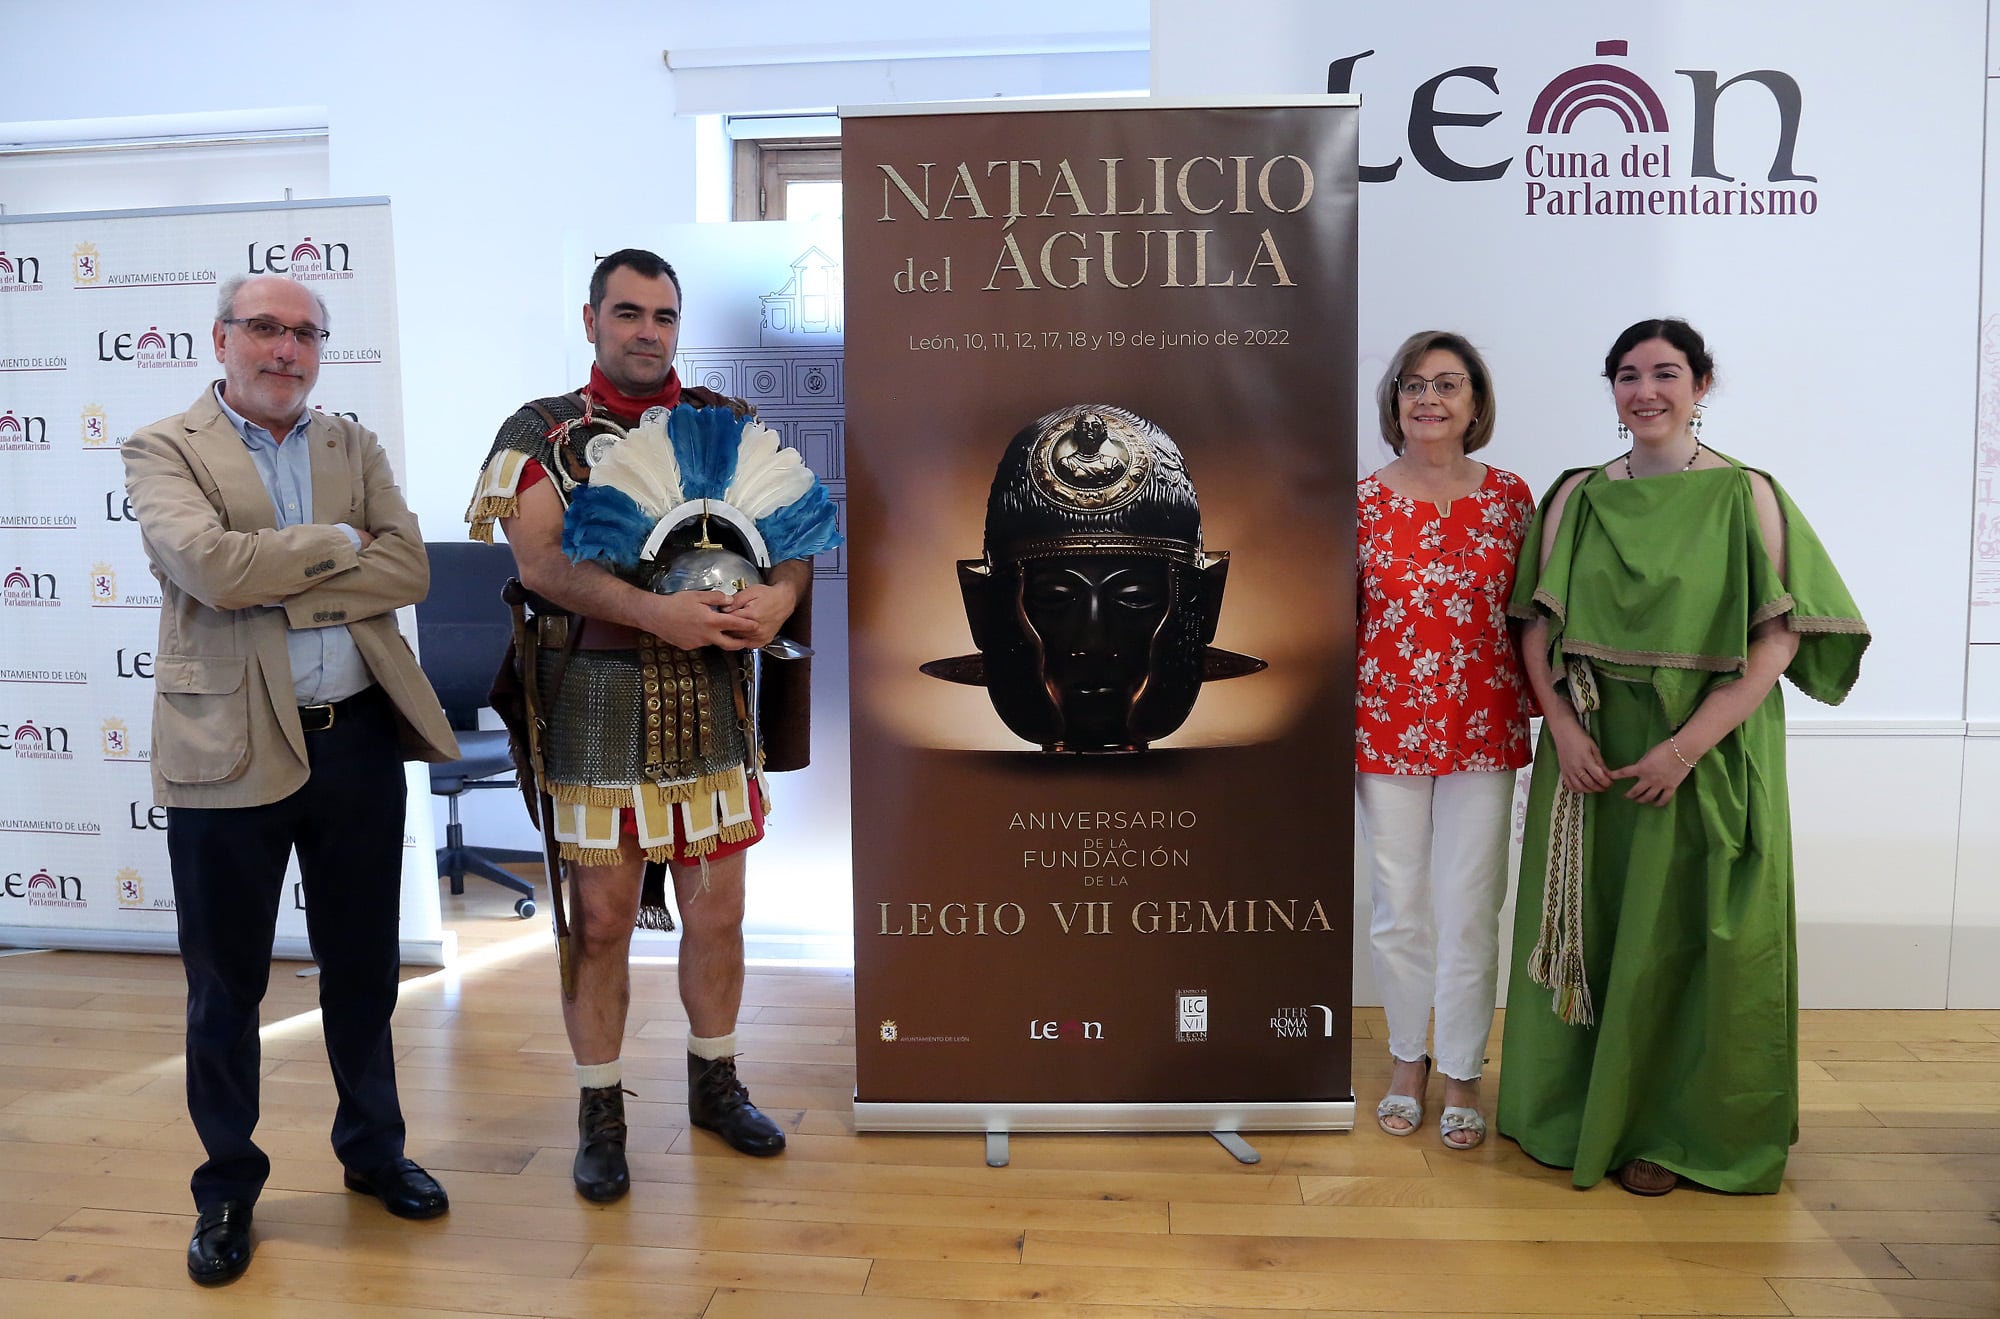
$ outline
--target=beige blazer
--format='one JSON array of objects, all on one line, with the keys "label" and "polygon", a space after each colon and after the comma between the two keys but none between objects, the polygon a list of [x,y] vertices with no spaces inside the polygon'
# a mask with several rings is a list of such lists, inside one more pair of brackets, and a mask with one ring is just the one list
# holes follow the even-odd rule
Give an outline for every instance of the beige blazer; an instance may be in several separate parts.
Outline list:
[{"label": "beige blazer", "polygon": [[[299,441],[310,445],[313,492],[312,522],[278,530],[274,507],[247,448],[207,387],[186,412],[139,430],[122,445],[127,488],[163,599],[156,652],[151,768],[156,802],[164,806],[220,808],[260,805],[283,799],[307,782],[308,761],[286,646],[286,629],[345,624],[368,668],[398,711],[404,758],[440,762],[458,758],[457,743],[433,691],[396,625],[394,610],[426,597],[430,571],[417,521],[394,482],[386,455],[371,432],[352,422],[314,412]],[[354,550],[341,521],[378,537],[363,551]]]}]

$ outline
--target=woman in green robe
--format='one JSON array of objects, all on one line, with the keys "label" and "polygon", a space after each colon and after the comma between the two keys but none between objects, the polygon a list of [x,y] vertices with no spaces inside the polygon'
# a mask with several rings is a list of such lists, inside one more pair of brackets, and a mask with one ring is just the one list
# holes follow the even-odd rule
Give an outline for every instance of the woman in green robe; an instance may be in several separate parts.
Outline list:
[{"label": "woman in green robe", "polygon": [[1713,363],[1699,334],[1681,320],[1649,320],[1619,335],[1604,365],[1630,451],[1602,466],[1567,472],[1544,500],[1524,544],[1511,611],[1524,620],[1524,666],[1545,715],[1531,785],[1504,1036],[1497,1125],[1537,1161],[1574,1170],[1574,1185],[1589,1188],[1610,1172],[1636,1194],[1666,1194],[1681,1177],[1722,1192],[1775,1192],[1798,1128],[1797,963],[1781,673],[1811,697],[1837,704],[1853,684],[1869,634],[1822,545],[1777,482],[1700,444],[1700,405],[1713,380]]}]

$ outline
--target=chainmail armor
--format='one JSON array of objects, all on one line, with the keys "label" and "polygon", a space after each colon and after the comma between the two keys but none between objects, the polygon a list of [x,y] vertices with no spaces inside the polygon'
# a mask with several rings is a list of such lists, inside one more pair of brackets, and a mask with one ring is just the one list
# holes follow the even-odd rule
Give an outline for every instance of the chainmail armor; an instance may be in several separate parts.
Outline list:
[{"label": "chainmail armor", "polygon": [[[738,720],[729,658],[713,648],[690,652],[661,649],[689,661],[690,675],[700,690],[688,689],[687,714],[705,706],[706,727],[681,729],[677,724],[700,724],[700,719],[665,719],[667,755],[652,775],[647,772],[645,692],[638,650],[574,650],[562,675],[560,692],[554,686],[562,662],[560,653],[542,649],[537,658],[541,690],[549,694],[548,731],[543,749],[550,785],[626,787],[644,781],[677,783],[723,772],[747,762],[746,740]],[[668,714],[680,713],[678,700]]]}]

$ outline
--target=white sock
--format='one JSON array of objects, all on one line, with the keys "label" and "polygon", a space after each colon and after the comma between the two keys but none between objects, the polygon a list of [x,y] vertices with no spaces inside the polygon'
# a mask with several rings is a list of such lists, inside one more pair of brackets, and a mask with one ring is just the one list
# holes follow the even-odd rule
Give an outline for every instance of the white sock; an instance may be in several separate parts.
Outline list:
[{"label": "white sock", "polygon": [[696,1057],[709,1061],[736,1056],[737,1042],[734,1031],[726,1035],[717,1037],[701,1037],[690,1032],[688,1038],[688,1051]]},{"label": "white sock", "polygon": [[576,1064],[576,1074],[578,1083],[581,1088],[593,1089],[620,1085],[622,1078],[621,1059],[614,1059],[608,1062],[597,1064]]}]

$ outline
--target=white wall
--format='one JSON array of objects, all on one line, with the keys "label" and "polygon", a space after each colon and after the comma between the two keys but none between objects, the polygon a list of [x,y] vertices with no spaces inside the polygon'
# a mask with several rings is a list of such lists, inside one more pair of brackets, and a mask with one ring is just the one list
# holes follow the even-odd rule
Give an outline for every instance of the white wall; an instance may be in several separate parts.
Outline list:
[{"label": "white wall", "polygon": [[1968,725],[1958,797],[1957,873],[1950,968],[1950,1001],[1988,1007],[2000,1001],[2000,131],[2000,28],[1989,15],[1986,61],[1987,135],[1985,232],[1980,322],[1978,448],[1970,500],[1974,529],[1970,635],[1965,676],[1965,708]]},{"label": "white wall", "polygon": [[[1056,69],[1063,50],[1122,44],[1101,34],[1145,32],[1145,0],[1031,0],[1002,7],[873,0],[866,5],[588,0],[555,7],[530,0],[421,4],[371,0],[296,12],[225,0],[193,6],[84,1],[7,7],[9,45],[49,57],[19,60],[0,83],[0,139],[7,123],[324,105],[331,143],[330,194],[391,197],[397,242],[411,502],[432,538],[457,538],[472,478],[499,421],[528,396],[566,389],[562,350],[578,330],[578,311],[563,302],[562,237],[581,213],[627,213],[635,226],[695,219],[695,119],[683,113],[663,53],[727,65],[787,60],[759,80],[769,100],[704,109],[777,109],[792,99],[789,84],[813,76],[820,94],[858,101],[902,100],[882,61],[839,62],[847,77],[826,77],[824,61],[797,63],[807,52],[865,55],[1049,50]],[[1046,80],[1016,67],[1031,84],[990,89],[1036,92]]]},{"label": "white wall", "polygon": [[[851,6],[783,2],[587,0],[559,7],[519,0],[433,5],[366,0],[299,14],[224,0],[193,6],[136,6],[109,0],[8,8],[5,28],[17,51],[88,51],[88,59],[26,59],[0,85],[0,142],[20,140],[10,126],[33,124],[46,136],[101,137],[264,122],[248,112],[303,106],[328,130],[328,163],[297,174],[296,195],[389,196],[399,272],[407,492],[431,539],[458,539],[471,483],[499,422],[526,398],[567,389],[581,335],[570,239],[579,232],[642,242],[662,225],[698,219],[696,176],[715,154],[716,115],[976,95],[1144,90],[1145,0],[1026,0],[1000,8],[886,0]],[[845,925],[845,835],[820,817],[845,806],[800,795],[795,774],[774,785],[784,814],[760,906],[805,912],[816,929]],[[489,793],[465,801],[469,837],[494,845],[533,846],[513,794]],[[15,215],[53,195],[40,182],[64,167],[34,166],[0,163],[0,200]],[[815,762],[845,777],[845,731],[836,717],[815,729]],[[59,202],[61,209],[232,198],[95,198]],[[816,687],[844,682],[843,656],[826,656],[816,668]],[[699,315],[702,273],[681,267]],[[785,854],[832,837],[822,856]],[[821,593],[822,609],[845,598],[837,586]]]},{"label": "white wall", "polygon": [[[1987,84],[2000,59],[1987,51],[1987,0],[1937,0],[1918,7],[1877,0],[1690,0],[1614,12],[1584,0],[1545,0],[1530,8],[1435,0],[1419,24],[1391,6],[1271,2],[1238,11],[1226,46],[1213,41],[1213,8],[1191,0],[1154,0],[1154,93],[1174,98],[1325,90],[1329,61],[1374,51],[1356,66],[1352,89],[1363,94],[1363,166],[1404,159],[1396,179],[1363,186],[1360,327],[1366,379],[1407,332],[1436,322],[1466,331],[1488,351],[1500,389],[1494,460],[1544,487],[1563,468],[1608,458],[1620,449],[1597,363],[1616,331],[1645,315],[1684,314],[1710,335],[1721,369],[1704,440],[1775,473],[1801,503],[1853,589],[1876,635],[1854,694],[1836,711],[1788,697],[1803,1001],[1809,1006],[1991,1006],[2000,1003],[1999,739],[1984,735],[2000,712],[2000,646],[1973,644],[1974,499],[1991,496],[2000,464],[2000,243],[1987,239],[1985,318],[1995,325],[1981,400],[1981,207]],[[1526,150],[1673,145],[1675,185],[1689,184],[1693,95],[1685,69],[1786,71],[1804,95],[1795,159],[1822,207],[1809,221],[1530,216]],[[1537,91],[1569,69],[1599,61],[1634,72],[1660,92],[1671,130],[1654,136],[1621,131],[1606,111],[1587,112],[1571,137],[1535,136],[1528,126]],[[1718,165],[1762,188],[1779,121],[1768,92],[1751,83],[1724,92],[1716,110]],[[1422,168],[1411,136],[1420,87],[1440,74],[1481,69],[1445,79],[1434,100],[1439,112],[1499,117],[1438,127],[1438,147],[1467,165],[1514,159],[1495,181],[1445,181]],[[1983,457],[1975,411],[1991,413]],[[1629,42],[1628,53],[1594,53],[1608,39]],[[2000,236],[2000,207],[1986,207],[1990,232]]]}]

